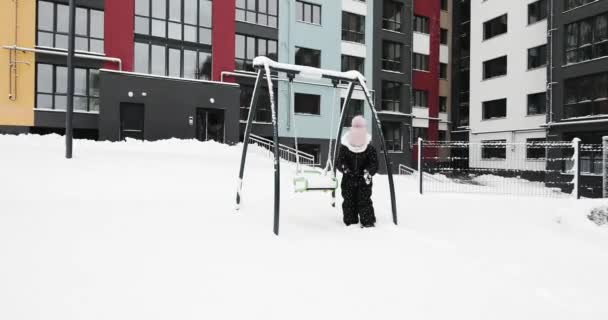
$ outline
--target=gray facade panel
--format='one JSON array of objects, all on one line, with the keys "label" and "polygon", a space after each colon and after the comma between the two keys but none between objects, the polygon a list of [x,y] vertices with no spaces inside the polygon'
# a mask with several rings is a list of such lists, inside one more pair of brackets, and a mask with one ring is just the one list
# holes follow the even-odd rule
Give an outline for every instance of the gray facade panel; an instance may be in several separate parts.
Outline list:
[{"label": "gray facade panel", "polygon": [[[135,103],[144,105],[144,140],[155,140],[172,138],[189,139],[195,138],[197,109],[199,108],[224,110],[224,142],[231,144],[239,142],[239,100],[240,90],[238,86],[226,85],[216,83],[146,76],[124,73],[102,71],[100,77],[100,92],[99,139],[115,141],[120,139],[120,109],[121,103]],[[194,119],[194,124],[189,120]]]},{"label": "gray facade panel", "polygon": [[[66,120],[66,113],[64,112],[53,111],[35,110],[34,124],[36,127],[53,128],[65,128]],[[92,113],[84,113],[74,112],[73,117],[73,125],[74,129],[98,129],[98,114]]]}]

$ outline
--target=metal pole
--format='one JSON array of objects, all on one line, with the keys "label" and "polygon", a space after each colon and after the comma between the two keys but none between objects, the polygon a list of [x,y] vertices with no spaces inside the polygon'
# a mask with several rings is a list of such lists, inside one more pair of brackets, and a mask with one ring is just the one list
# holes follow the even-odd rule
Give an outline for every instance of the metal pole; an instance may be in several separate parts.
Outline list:
[{"label": "metal pole", "polygon": [[258,72],[250,105],[243,143],[242,155],[240,165],[239,176],[236,199],[237,211],[240,207],[242,186],[245,166],[246,158],[248,147],[248,141],[251,133],[251,129],[253,120],[257,106],[257,103],[262,83],[263,75],[263,71],[260,69]]},{"label": "metal pole", "polygon": [[68,37],[67,72],[67,95],[66,118],[65,138],[66,147],[65,156],[68,160],[72,158],[73,148],[73,126],[74,80],[74,68],[73,63],[75,47],[75,0],[69,0],[69,28]]},{"label": "metal pole", "polygon": [[394,187],[394,183],[392,171],[392,163],[389,158],[385,140],[382,130],[382,125],[375,108],[374,104],[365,88],[361,85],[363,89],[368,104],[372,112],[373,117],[375,121],[378,134],[380,140],[384,155],[386,171],[388,176],[390,192],[392,212],[393,221],[396,226],[398,224],[396,200]]},{"label": "metal pole", "polygon": [[602,163],[603,177],[603,198],[608,198],[608,136],[604,136],[602,139],[603,151]]},{"label": "metal pole", "polygon": [[580,145],[581,141],[578,137],[573,139],[574,155],[574,192],[576,199],[580,199],[580,173],[581,175],[580,150],[581,152]]},{"label": "metal pole", "polygon": [[[354,89],[354,84],[355,83],[351,82],[348,87],[347,95],[342,106],[341,114],[339,122],[335,145],[333,151],[333,159],[334,163],[332,164],[333,170],[333,175],[335,178],[337,169],[335,163],[339,154],[339,146],[341,139],[344,123],[348,109],[347,111]],[[336,190],[332,191],[332,206],[335,207]]]},{"label": "metal pole", "polygon": [[423,146],[424,140],[420,137],[418,137],[418,153],[417,157],[418,163],[418,170],[419,190],[419,194],[423,195],[423,160],[422,162],[423,156]]}]

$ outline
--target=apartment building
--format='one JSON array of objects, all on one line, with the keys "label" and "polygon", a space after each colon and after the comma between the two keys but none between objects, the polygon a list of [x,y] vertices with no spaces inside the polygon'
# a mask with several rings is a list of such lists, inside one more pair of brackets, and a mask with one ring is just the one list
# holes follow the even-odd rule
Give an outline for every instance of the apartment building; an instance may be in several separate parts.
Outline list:
[{"label": "apartment building", "polygon": [[[546,131],[544,127],[546,118],[545,105],[547,78],[547,0],[520,0],[516,1],[471,1],[470,91],[469,140],[473,142],[494,144],[499,143],[522,143],[546,140]],[[496,167],[525,170],[544,170],[545,163],[531,158],[524,162],[510,160],[526,158],[525,148],[512,148],[503,152],[497,149],[493,152],[483,152],[483,148],[470,151],[482,153],[480,157],[470,157],[476,161],[471,166],[489,168]]]}]

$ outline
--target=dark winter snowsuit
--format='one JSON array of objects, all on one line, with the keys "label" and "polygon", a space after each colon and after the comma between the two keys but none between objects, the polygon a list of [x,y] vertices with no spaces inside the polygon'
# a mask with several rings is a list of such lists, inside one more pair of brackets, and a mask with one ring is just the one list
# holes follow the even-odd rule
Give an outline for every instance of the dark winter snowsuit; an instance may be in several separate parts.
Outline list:
[{"label": "dark winter snowsuit", "polygon": [[371,198],[372,192],[372,185],[371,176],[375,175],[378,169],[378,161],[376,149],[369,144],[363,152],[357,153],[353,152],[346,145],[341,145],[338,157],[336,161],[336,167],[343,175],[341,186],[341,191],[343,198],[343,206],[344,222],[346,225],[355,224],[360,221],[362,225],[367,226],[373,225],[376,220],[373,205]]}]

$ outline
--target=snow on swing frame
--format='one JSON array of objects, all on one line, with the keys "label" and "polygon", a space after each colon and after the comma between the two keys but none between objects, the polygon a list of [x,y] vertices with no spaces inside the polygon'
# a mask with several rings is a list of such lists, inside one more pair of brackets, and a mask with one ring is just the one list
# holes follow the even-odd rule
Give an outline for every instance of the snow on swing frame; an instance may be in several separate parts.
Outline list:
[{"label": "snow on swing frame", "polygon": [[[280,159],[278,135],[277,109],[276,109],[271,72],[285,73],[291,82],[296,77],[310,78],[319,80],[328,79],[334,83],[334,90],[338,90],[337,83],[341,81],[348,83],[347,94],[342,106],[337,131],[330,170],[333,178],[336,174],[336,169],[332,162],[339,156],[339,145],[343,126],[355,86],[359,85],[364,93],[368,105],[371,111],[380,141],[385,161],[385,166],[388,177],[390,192],[393,224],[397,225],[397,212],[391,161],[388,155],[380,121],[367,86],[365,77],[358,71],[341,72],[304,66],[281,63],[272,60],[266,57],[256,57],[253,62],[253,66],[257,73],[246,126],[239,173],[236,200],[236,207],[239,211],[242,197],[242,187],[249,139],[251,132],[252,124],[264,78],[266,79],[271,105],[274,151],[274,224],[273,231],[277,236],[279,232],[280,208]],[[331,198],[335,199],[335,187],[333,189]],[[330,154],[332,149],[332,140],[330,136]]]}]

